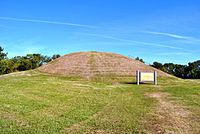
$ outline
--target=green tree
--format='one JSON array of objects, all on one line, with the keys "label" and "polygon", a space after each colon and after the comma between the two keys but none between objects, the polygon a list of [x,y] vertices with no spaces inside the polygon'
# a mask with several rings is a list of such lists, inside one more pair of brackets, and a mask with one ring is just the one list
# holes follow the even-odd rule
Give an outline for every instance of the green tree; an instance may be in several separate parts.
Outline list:
[{"label": "green tree", "polygon": [[21,57],[21,58],[17,60],[18,67],[17,68],[18,71],[23,71],[32,69],[32,64],[30,60],[23,57]]},{"label": "green tree", "polygon": [[48,56],[42,56],[42,64],[40,65],[46,64],[51,61],[52,61],[52,58]]},{"label": "green tree", "polygon": [[162,63],[157,62],[153,62],[153,66],[152,64],[151,66],[158,69],[163,70],[163,66]]},{"label": "green tree", "polygon": [[166,63],[162,66],[164,67],[163,71],[164,69],[167,73],[174,74],[175,72],[175,64],[171,63]]},{"label": "green tree", "polygon": [[31,69],[34,69],[42,65],[42,58],[43,58],[41,54],[28,54],[23,58],[30,60],[32,65],[31,64]]},{"label": "green tree", "polygon": [[9,66],[8,60],[4,59],[2,60],[0,60],[0,74],[6,74],[7,72],[7,68],[8,70]]},{"label": "green tree", "polygon": [[186,65],[183,65],[175,64],[174,74],[175,76],[183,78],[186,77],[185,72]]},{"label": "green tree", "polygon": [[54,54],[52,57],[52,60],[54,60],[62,56],[58,54]]},{"label": "green tree", "polygon": [[7,55],[8,53],[3,52],[4,50],[0,45],[0,60],[6,59],[7,57]]},{"label": "green tree", "polygon": [[200,60],[190,63],[188,63],[188,66],[186,70],[187,70],[187,74],[188,78],[200,78]]},{"label": "green tree", "polygon": [[136,57],[135,60],[137,60],[141,62],[145,63],[143,59],[141,59],[138,57]]}]

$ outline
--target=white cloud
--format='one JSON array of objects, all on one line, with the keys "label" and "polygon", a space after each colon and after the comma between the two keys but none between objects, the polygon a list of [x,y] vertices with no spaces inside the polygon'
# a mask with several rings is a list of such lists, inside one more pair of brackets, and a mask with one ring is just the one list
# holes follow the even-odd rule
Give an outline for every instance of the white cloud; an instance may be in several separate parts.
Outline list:
[{"label": "white cloud", "polygon": [[17,21],[27,22],[40,23],[54,24],[59,25],[75,26],[78,27],[93,28],[99,28],[96,26],[82,24],[72,23],[65,22],[53,21],[45,20],[31,19],[25,19],[19,18],[5,17],[0,17],[0,20],[4,20]]},{"label": "white cloud", "polygon": [[170,33],[157,32],[151,31],[145,31],[143,32],[157,35],[161,35],[170,37],[178,39],[188,39],[191,37],[179,35]]},{"label": "white cloud", "polygon": [[147,46],[151,46],[160,47],[173,49],[184,50],[183,48],[173,46],[161,44],[147,42],[137,41],[128,39],[120,38],[112,36],[98,34],[84,33],[79,33],[82,34],[92,36],[101,37],[106,39],[110,39],[119,41],[126,42],[135,43],[131,45],[139,46],[136,44],[141,44]]},{"label": "white cloud", "polygon": [[145,31],[143,32],[156,35],[160,35],[169,37],[181,40],[187,41],[187,42],[195,44],[200,42],[200,39],[193,37],[180,35],[176,34],[168,33],[161,32],[149,31]]},{"label": "white cloud", "polygon": [[158,53],[155,55],[160,55],[167,56],[165,55],[169,56],[172,55],[183,56],[190,55],[192,53],[186,52],[166,52],[162,53]]},{"label": "white cloud", "polygon": [[[84,34],[86,35],[100,37],[102,38],[114,40],[124,42],[128,42],[133,44],[130,45],[140,46],[142,47],[149,46],[159,47],[166,48],[181,50],[185,50],[183,48],[169,45],[156,43],[147,42],[132,40],[133,39],[128,39],[116,37],[102,34],[85,33],[81,33],[79,34]],[[80,24],[72,23],[63,22],[55,21],[43,20],[27,19],[18,18],[4,17],[0,17],[1,20],[19,21],[26,22],[43,23],[44,23],[60,25],[64,25],[80,27],[89,28],[100,28],[100,27],[89,25]],[[167,33],[154,32],[150,31],[146,31],[146,33],[157,34],[171,37],[180,39],[184,39],[188,38],[187,36],[183,36]],[[27,50],[27,52],[31,52],[30,50],[34,50],[33,48],[29,50]],[[30,46],[29,48],[31,48]],[[139,45],[140,44],[142,45]]]}]

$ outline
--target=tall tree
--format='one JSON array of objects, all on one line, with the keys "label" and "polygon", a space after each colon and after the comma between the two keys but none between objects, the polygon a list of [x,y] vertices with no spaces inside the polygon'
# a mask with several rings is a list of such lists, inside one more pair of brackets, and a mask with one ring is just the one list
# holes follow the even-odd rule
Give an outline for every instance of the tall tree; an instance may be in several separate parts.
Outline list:
[{"label": "tall tree", "polygon": [[0,45],[0,60],[2,60],[6,58],[7,58],[7,53],[3,52],[4,50]]}]

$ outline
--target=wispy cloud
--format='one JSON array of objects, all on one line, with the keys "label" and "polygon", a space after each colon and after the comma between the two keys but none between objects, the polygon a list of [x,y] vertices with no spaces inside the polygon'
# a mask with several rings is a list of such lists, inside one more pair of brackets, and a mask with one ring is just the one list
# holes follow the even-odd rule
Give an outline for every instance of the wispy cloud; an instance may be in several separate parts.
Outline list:
[{"label": "wispy cloud", "polygon": [[200,39],[193,37],[189,36],[185,36],[176,34],[168,33],[161,32],[149,31],[145,31],[143,32],[156,35],[160,35],[168,37],[177,39],[182,40],[186,42],[187,40],[187,42],[195,44],[200,42]]},{"label": "wispy cloud", "polygon": [[40,23],[45,23],[49,24],[62,25],[73,26],[77,27],[90,28],[99,28],[97,26],[89,25],[81,24],[73,23],[65,22],[55,21],[45,20],[31,19],[25,19],[19,18],[5,17],[0,17],[0,20],[4,20],[15,21],[27,22]]},{"label": "wispy cloud", "polygon": [[[150,46],[166,48],[181,50],[185,50],[184,49],[179,47],[173,46],[162,44],[146,42],[139,41],[128,39],[116,37],[102,34],[85,33],[81,33],[83,34],[91,36],[101,37],[102,38],[114,40],[124,42],[134,43],[130,45],[140,46],[142,45],[144,46]],[[0,20],[18,21],[26,22],[41,23],[53,24],[60,25],[74,26],[78,27],[89,28],[101,28],[96,26],[90,25],[79,24],[73,23],[64,22],[54,21],[45,20],[31,19],[14,18],[8,17],[0,17]],[[157,34],[163,35],[176,38],[182,39],[189,38],[185,36],[175,35],[176,34],[162,33],[156,32],[146,31],[146,33]],[[142,44],[141,45],[137,45],[140,44]]]},{"label": "wispy cloud", "polygon": [[167,56],[172,55],[173,56],[175,55],[180,56],[184,56],[192,54],[188,52],[165,52],[163,53],[158,53],[155,55],[160,55]]},{"label": "wispy cloud", "polygon": [[135,43],[131,45],[139,46],[136,44],[141,44],[147,46],[149,46],[160,47],[173,49],[184,50],[183,48],[173,46],[161,44],[146,42],[145,42],[133,40],[121,38],[116,37],[107,35],[96,34],[86,33],[79,33],[82,34],[91,36],[102,37],[100,38],[110,39],[118,41],[126,42]]},{"label": "wispy cloud", "polygon": [[184,36],[170,33],[157,32],[153,31],[143,31],[146,33],[158,35],[168,36],[169,37],[179,39],[189,39],[192,37],[186,36]]}]

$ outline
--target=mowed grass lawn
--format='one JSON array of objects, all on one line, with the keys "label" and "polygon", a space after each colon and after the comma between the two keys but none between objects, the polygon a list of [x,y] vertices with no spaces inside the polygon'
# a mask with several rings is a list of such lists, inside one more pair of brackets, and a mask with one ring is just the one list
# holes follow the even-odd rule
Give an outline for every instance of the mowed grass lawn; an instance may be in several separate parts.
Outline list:
[{"label": "mowed grass lawn", "polygon": [[21,134],[26,133],[33,134],[56,133],[151,133],[151,130],[145,122],[150,118],[155,110],[156,100],[146,95],[146,94],[156,92],[168,92],[171,96],[172,99],[188,107],[188,108],[198,119],[200,116],[200,80],[184,80],[173,78],[165,79],[161,79],[158,81],[159,85],[155,86],[150,84],[146,84],[138,86],[130,83],[117,83],[113,84],[108,82],[98,82],[82,80],[77,78],[68,78],[60,76],[55,76],[43,74],[33,71],[26,71],[28,72],[23,72],[0,77],[0,133],[17,133]]}]

